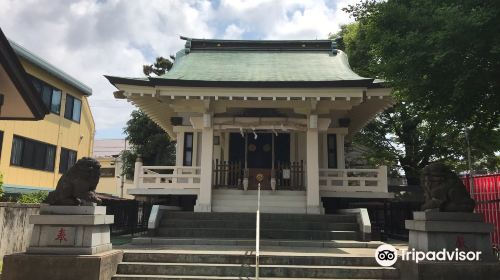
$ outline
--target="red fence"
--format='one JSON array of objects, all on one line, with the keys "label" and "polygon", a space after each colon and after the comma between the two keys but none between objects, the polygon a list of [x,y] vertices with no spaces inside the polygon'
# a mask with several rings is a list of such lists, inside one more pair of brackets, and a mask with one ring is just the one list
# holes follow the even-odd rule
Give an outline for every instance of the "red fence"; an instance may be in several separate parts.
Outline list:
[{"label": "red fence", "polygon": [[[500,247],[500,174],[493,174],[489,175],[472,176],[474,185],[473,192],[473,197],[476,202],[475,212],[483,214],[485,221],[494,225],[494,231],[492,235],[492,243],[499,247]],[[467,176],[462,178],[465,185],[470,193],[470,177]]]}]

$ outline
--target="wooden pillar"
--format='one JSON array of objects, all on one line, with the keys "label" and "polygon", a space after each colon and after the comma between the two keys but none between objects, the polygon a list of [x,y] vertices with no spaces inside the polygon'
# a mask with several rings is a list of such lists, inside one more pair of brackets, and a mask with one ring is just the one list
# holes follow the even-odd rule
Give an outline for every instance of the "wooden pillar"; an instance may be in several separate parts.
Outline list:
[{"label": "wooden pillar", "polygon": [[176,152],[176,166],[183,166],[183,162],[184,146],[184,132],[180,131],[182,132],[177,132]]},{"label": "wooden pillar", "polygon": [[340,169],[344,169],[345,167],[345,147],[344,143],[345,135],[341,134],[337,134],[336,136],[337,140],[336,143],[337,141],[337,168]]},{"label": "wooden pillar", "polygon": [[306,193],[307,197],[307,214],[322,214],[320,203],[319,182],[319,140],[317,122],[317,115],[310,115],[308,119],[308,128],[306,133],[307,149],[307,153],[306,157],[307,165],[306,171],[307,181],[307,189]]},{"label": "wooden pillar", "polygon": [[198,133],[197,131],[193,131],[192,146],[192,166],[198,166],[198,156],[200,153],[201,152],[197,149],[199,148],[198,143]]},{"label": "wooden pillar", "polygon": [[213,162],[213,143],[214,133],[212,125],[212,117],[210,113],[205,113],[203,117],[204,119],[204,126],[202,130],[202,137],[201,160],[201,169],[200,190],[194,210],[196,212],[211,212],[212,186]]}]

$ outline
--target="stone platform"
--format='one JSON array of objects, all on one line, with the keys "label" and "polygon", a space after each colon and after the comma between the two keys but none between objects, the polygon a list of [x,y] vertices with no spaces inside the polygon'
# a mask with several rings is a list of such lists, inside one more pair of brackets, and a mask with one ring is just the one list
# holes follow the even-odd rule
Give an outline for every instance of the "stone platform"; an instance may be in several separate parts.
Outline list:
[{"label": "stone platform", "polygon": [[40,215],[34,215],[30,217],[30,223],[34,225],[31,241],[27,251],[30,254],[52,254],[75,255],[92,255],[111,250],[112,246],[110,242],[110,230],[109,225],[114,222],[114,215],[106,215],[106,207],[102,206],[42,206],[40,209]]},{"label": "stone platform", "polygon": [[58,255],[36,254],[28,254],[22,253],[9,255],[4,257],[2,280],[29,280],[27,279],[46,280],[109,280],[116,273],[118,264],[122,261],[123,253],[121,250],[112,250],[107,252],[91,255]]}]

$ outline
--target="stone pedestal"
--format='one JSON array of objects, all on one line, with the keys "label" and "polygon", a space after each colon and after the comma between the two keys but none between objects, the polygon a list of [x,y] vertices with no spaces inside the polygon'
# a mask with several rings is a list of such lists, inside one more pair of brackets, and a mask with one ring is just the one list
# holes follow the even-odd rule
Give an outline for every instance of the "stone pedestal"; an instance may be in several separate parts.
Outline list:
[{"label": "stone pedestal", "polygon": [[451,251],[457,249],[461,251],[481,251],[481,261],[494,260],[491,242],[490,235],[493,230],[493,225],[485,223],[481,214],[473,213],[447,212],[414,212],[414,220],[406,220],[405,225],[409,232],[409,250],[424,251],[422,252],[446,250]]},{"label": "stone pedestal", "polygon": [[443,280],[455,280],[459,279],[467,280],[471,279],[486,280],[498,280],[500,277],[500,262],[432,262],[426,261],[417,263],[413,261],[398,261],[397,264],[400,271],[400,280],[432,280],[436,279]]},{"label": "stone pedestal", "polygon": [[30,217],[30,223],[34,225],[33,231],[30,244],[27,250],[27,254],[51,254],[74,255],[92,255],[108,251],[112,249],[110,238],[110,230],[109,225],[114,222],[114,215],[106,215],[106,207],[102,206],[42,206],[40,209],[40,215],[34,215]]},{"label": "stone pedestal", "polygon": [[398,261],[397,265],[399,266],[402,280],[449,279],[497,279],[500,274],[500,263],[493,255],[490,238],[490,234],[493,230],[493,226],[484,222],[481,214],[473,213],[447,212],[414,212],[414,220],[405,220],[406,227],[409,231],[409,240],[408,251],[415,249],[416,251],[427,252],[432,251],[437,252],[445,249],[449,252],[456,250],[470,252],[481,251],[480,261],[422,261],[418,263],[413,260]]},{"label": "stone pedestal", "polygon": [[110,230],[109,225],[113,223],[114,216],[106,214],[106,207],[102,206],[41,206],[39,215],[30,216],[30,223],[34,225],[31,241],[26,253],[13,254],[5,256],[3,262],[3,271],[2,280],[24,280],[28,279],[47,280],[109,280],[116,273],[118,264],[122,261],[123,252],[119,250],[113,250],[110,241]]},{"label": "stone pedestal", "polygon": [[20,253],[5,256],[3,262],[3,271],[2,280],[29,280],[27,279],[46,280],[110,280],[116,274],[118,265],[122,260],[123,256],[123,252],[119,250],[112,250],[106,252],[93,255],[58,255],[32,254]]}]

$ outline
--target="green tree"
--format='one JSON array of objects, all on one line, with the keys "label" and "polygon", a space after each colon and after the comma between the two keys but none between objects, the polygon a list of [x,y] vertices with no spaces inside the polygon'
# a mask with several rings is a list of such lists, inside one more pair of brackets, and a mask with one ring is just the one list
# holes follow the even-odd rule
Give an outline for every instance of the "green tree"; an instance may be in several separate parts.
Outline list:
[{"label": "green tree", "polygon": [[[466,144],[463,124],[450,117],[443,117],[439,107],[430,107],[414,98],[410,98],[412,88],[395,80],[384,74],[382,66],[385,62],[385,58],[379,52],[379,42],[373,38],[373,27],[368,15],[376,14],[375,10],[380,3],[368,1],[348,9],[359,21],[353,24],[342,26],[340,32],[331,37],[338,37],[338,46],[348,53],[351,66],[355,71],[363,76],[385,78],[394,89],[395,106],[379,115],[376,119],[369,124],[354,138],[354,142],[369,147],[370,152],[368,156],[370,162],[381,164],[397,164],[404,172],[409,184],[418,184],[420,169],[432,161],[439,160],[445,161],[454,166],[458,171],[467,169],[465,163]],[[492,169],[498,168],[498,158],[494,153],[498,148],[500,141],[498,130],[491,129],[487,126],[475,126],[468,129],[473,150],[473,156],[485,167]],[[481,135],[488,135],[488,139],[481,139]]]},{"label": "green tree", "polygon": [[173,60],[171,60],[160,56],[156,58],[155,62],[152,64],[147,65],[143,65],[143,72],[146,76],[150,76],[151,74],[155,74],[156,76],[160,76],[164,74],[169,70],[170,70],[173,65],[174,56],[169,57]]},{"label": "green tree", "polygon": [[[171,142],[169,136],[141,110],[134,110],[131,114],[131,118],[127,123],[124,131],[126,138],[132,146],[131,150],[122,152],[123,168],[123,174],[129,178],[133,178],[135,161],[140,154],[144,165],[173,165],[175,162],[175,143]],[[172,68],[175,57],[172,56],[168,59],[160,56],[156,58],[155,63],[148,65],[143,65],[143,73],[147,76],[154,74],[159,77]]]},{"label": "green tree", "polygon": [[466,126],[480,125],[490,130],[498,129],[500,121],[500,38],[500,1],[492,0],[443,0],[439,1],[421,0],[408,1],[390,0],[382,2],[372,0],[353,5],[345,9],[355,18],[362,30],[360,43],[371,51],[370,55],[375,63],[371,64],[381,78],[385,79],[409,101],[433,114],[435,119],[445,119]]},{"label": "green tree", "polygon": [[131,118],[128,122],[124,130],[127,139],[133,148],[129,151],[125,151],[122,155],[124,163],[124,172],[128,178],[133,178],[134,163],[138,155],[141,155],[143,160],[144,165],[173,165],[175,162],[175,145],[166,133],[143,112],[139,110],[134,110],[131,114]]}]

